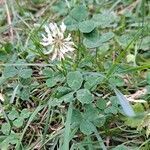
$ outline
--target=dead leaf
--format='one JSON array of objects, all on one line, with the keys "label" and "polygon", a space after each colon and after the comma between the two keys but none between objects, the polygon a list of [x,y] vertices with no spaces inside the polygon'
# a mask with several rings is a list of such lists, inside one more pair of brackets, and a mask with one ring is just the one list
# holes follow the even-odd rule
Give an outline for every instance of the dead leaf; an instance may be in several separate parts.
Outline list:
[{"label": "dead leaf", "polygon": [[132,102],[136,102],[145,103],[146,101],[139,98],[142,96],[146,94],[147,93],[147,89],[146,88],[142,88],[140,89],[133,94],[127,95],[124,96],[128,99],[128,100]]}]

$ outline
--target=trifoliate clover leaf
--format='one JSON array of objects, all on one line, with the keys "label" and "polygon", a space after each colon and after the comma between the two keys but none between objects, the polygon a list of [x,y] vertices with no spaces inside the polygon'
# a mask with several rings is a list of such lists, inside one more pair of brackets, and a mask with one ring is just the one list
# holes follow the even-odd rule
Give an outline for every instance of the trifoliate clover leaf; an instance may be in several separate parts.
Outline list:
[{"label": "trifoliate clover leaf", "polygon": [[93,31],[95,27],[95,25],[93,21],[91,20],[88,20],[84,21],[80,23],[79,24],[79,30],[83,33],[89,33]]},{"label": "trifoliate clover leaf", "polygon": [[92,103],[93,99],[93,95],[91,93],[88,89],[81,89],[77,91],[77,99],[83,104],[87,104]]},{"label": "trifoliate clover leaf", "polygon": [[80,131],[85,134],[88,135],[92,134],[95,130],[95,126],[93,125],[94,124],[89,121],[84,119],[84,121],[83,119],[80,125]]},{"label": "trifoliate clover leaf", "polygon": [[87,8],[83,5],[77,5],[79,6],[75,6],[71,11],[69,15],[78,22],[80,22],[86,19],[88,15]]},{"label": "trifoliate clover leaf", "polygon": [[83,80],[82,74],[78,71],[73,71],[75,72],[69,72],[67,76],[67,80],[68,86],[72,88],[73,90],[77,90],[81,87]]}]

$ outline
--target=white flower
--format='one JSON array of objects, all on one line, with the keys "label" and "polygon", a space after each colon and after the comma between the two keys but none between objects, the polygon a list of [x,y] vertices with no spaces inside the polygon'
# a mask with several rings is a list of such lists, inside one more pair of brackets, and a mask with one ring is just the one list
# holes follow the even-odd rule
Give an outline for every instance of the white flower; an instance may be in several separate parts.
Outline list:
[{"label": "white flower", "polygon": [[71,34],[69,34],[65,39],[64,34],[64,33],[66,30],[66,26],[62,21],[62,23],[59,28],[56,23],[50,23],[49,26],[45,26],[45,31],[47,34],[46,36],[42,34],[43,40],[41,43],[43,46],[51,46],[51,49],[48,51],[44,53],[47,54],[52,54],[52,60],[53,60],[57,58],[60,60],[64,59],[66,54],[67,56],[69,51],[70,52],[71,52],[75,50],[74,46],[74,42],[71,41]]}]

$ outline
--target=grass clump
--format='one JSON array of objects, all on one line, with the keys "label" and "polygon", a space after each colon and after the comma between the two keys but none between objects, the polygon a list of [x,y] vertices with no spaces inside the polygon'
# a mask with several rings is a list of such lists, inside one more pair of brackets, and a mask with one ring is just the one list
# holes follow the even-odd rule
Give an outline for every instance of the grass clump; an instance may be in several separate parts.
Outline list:
[{"label": "grass clump", "polygon": [[150,115],[149,111],[150,89],[150,51],[149,2],[145,0],[103,1],[97,0],[71,1],[67,0],[59,1],[54,0],[50,1],[46,0],[19,0],[2,0],[0,3],[0,10],[1,14],[0,21],[0,98],[0,148],[3,150],[11,149],[20,150],[46,149],[57,150],[106,150],[108,149],[117,150],[121,149],[126,150],[131,149],[150,150],[150,145],[149,135],[150,133]]}]

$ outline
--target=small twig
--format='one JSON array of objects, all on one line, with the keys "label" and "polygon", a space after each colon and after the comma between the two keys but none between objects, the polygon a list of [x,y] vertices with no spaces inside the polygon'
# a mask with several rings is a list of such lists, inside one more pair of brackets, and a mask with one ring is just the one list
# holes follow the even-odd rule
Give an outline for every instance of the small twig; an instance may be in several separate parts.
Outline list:
[{"label": "small twig", "polygon": [[7,19],[8,24],[10,27],[10,32],[9,30],[10,35],[10,39],[12,43],[14,38],[12,25],[10,12],[9,9],[7,2],[7,0],[4,0],[5,6],[6,7]]},{"label": "small twig", "polygon": [[106,146],[109,147],[110,143],[110,136],[107,136],[106,141]]},{"label": "small twig", "polygon": [[124,96],[130,101],[133,102],[146,103],[146,101],[138,98],[140,98],[140,97],[145,95],[147,93],[147,89],[145,88],[141,88],[143,89],[140,89],[133,94],[127,95]]}]

